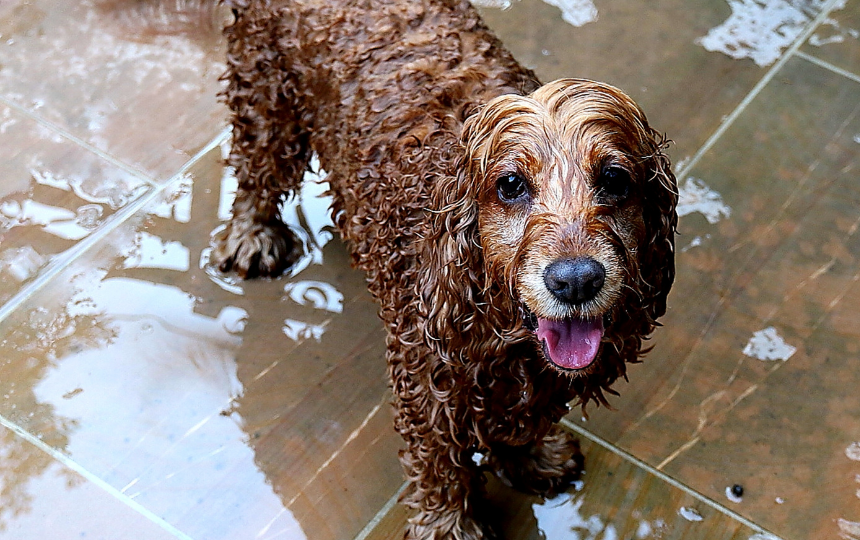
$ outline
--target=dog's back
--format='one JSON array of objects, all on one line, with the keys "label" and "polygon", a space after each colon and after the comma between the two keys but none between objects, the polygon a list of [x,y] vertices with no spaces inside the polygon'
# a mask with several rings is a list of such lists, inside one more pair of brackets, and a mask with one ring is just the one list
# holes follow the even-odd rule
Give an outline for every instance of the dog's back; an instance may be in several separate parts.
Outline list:
[{"label": "dog's back", "polygon": [[[372,293],[378,297],[394,290],[412,290],[404,285],[412,278],[412,261],[426,218],[432,184],[442,175],[453,175],[462,152],[458,142],[465,119],[493,97],[507,93],[528,94],[540,85],[532,72],[521,67],[485,26],[468,0],[223,0],[101,0],[102,8],[116,15],[133,34],[188,33],[199,40],[223,27],[228,46],[225,99],[235,115],[231,122],[244,133],[233,138],[276,155],[254,163],[247,150],[234,148],[233,166],[272,170],[259,176],[300,177],[303,159],[291,160],[309,149],[317,153],[332,187],[333,209],[342,236],[351,244],[355,263],[368,273]],[[289,194],[295,187],[286,185],[280,194]]]},{"label": "dog's back", "polygon": [[[254,88],[255,94],[278,92],[293,102],[285,107],[296,114],[297,128],[309,134],[309,145],[319,156],[322,167],[328,172],[334,198],[333,210],[343,237],[352,245],[355,263],[368,273],[373,295],[409,292],[415,246],[427,221],[428,196],[438,176],[455,174],[456,164],[463,152],[458,144],[464,120],[480,106],[501,93],[529,93],[539,86],[534,74],[522,68],[487,29],[468,1],[405,2],[401,0],[351,1],[292,0],[268,3],[253,0],[247,3],[231,1],[236,22],[227,28],[229,72],[243,74],[256,73],[267,89]],[[394,299],[383,299],[383,305],[394,304]],[[239,91],[236,84],[227,93]]]}]

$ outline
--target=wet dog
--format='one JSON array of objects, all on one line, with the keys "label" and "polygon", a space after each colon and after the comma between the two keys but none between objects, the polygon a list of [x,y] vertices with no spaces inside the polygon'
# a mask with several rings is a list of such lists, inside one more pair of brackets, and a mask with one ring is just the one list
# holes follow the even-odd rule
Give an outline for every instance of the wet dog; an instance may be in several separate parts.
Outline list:
[{"label": "wet dog", "polygon": [[[492,533],[474,512],[485,478],[471,457],[482,451],[488,467],[519,489],[542,494],[561,492],[579,473],[583,462],[575,439],[556,425],[572,402],[605,402],[604,393],[644,353],[643,341],[656,327],[674,277],[673,253],[677,192],[663,137],[650,127],[640,108],[619,89],[596,82],[568,78],[541,85],[533,73],[516,62],[466,0],[225,0],[233,18],[224,29],[228,45],[225,100],[232,114],[232,150],[229,160],[240,182],[231,220],[215,239],[214,259],[222,271],[246,277],[280,275],[302,251],[296,236],[280,219],[280,202],[296,192],[314,152],[328,173],[336,225],[350,248],[355,266],[364,270],[388,332],[387,358],[396,411],[396,428],[407,444],[400,457],[410,484],[402,501],[414,510],[406,534],[407,538],[479,539]],[[202,0],[181,0],[163,5],[138,3],[137,7],[179,25],[200,24],[216,7]]]}]

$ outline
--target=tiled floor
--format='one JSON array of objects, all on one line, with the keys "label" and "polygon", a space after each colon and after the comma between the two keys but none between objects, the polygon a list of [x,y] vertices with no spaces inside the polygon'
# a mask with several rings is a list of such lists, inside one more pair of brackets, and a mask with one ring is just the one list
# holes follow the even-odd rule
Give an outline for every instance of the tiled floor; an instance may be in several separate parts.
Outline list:
[{"label": "tiled floor", "polygon": [[[287,214],[305,232],[312,250],[293,275],[272,281],[230,282],[205,270],[209,234],[225,217],[231,181],[222,168],[226,114],[217,100],[223,43],[173,36],[144,41],[125,39],[85,1],[0,0],[0,539],[397,539],[406,516],[394,500],[403,484],[384,375],[384,336],[360,274],[350,269],[343,245],[330,234],[322,185],[311,182]],[[547,80],[565,75],[602,79],[626,89],[670,137],[682,194],[677,283],[653,352],[618,388],[613,411],[592,408],[588,422],[573,414],[566,425],[582,435],[588,473],[568,494],[548,501],[524,497],[494,483],[491,490],[507,537],[586,540],[703,539],[860,540],[860,9],[858,0],[520,0],[505,8],[482,6],[486,19],[517,57]],[[743,485],[743,498],[731,499],[725,488]]]}]

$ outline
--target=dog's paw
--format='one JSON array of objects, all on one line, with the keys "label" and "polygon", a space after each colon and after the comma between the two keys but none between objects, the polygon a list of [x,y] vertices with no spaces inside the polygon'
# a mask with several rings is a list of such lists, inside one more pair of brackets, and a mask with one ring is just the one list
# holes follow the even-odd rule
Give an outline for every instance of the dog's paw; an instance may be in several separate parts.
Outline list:
[{"label": "dog's paw", "polygon": [[552,496],[564,492],[571,484],[580,477],[583,469],[584,461],[577,439],[567,431],[556,426],[538,443],[524,447],[508,447],[494,448],[489,457],[490,466],[504,482],[521,491],[546,496]]},{"label": "dog's paw", "polygon": [[223,273],[234,273],[244,279],[259,277],[274,277],[281,274],[298,260],[303,251],[303,244],[289,227],[279,222],[261,224],[230,221],[224,228],[213,233],[213,250],[210,262]]}]

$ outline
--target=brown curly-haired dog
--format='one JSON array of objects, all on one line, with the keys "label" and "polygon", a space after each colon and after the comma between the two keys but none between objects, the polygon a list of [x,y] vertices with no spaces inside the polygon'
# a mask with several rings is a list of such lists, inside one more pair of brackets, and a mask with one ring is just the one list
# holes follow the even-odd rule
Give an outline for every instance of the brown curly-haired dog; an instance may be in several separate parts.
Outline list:
[{"label": "brown curly-haired dog", "polygon": [[[661,136],[650,128],[640,108],[618,89],[593,81],[566,79],[540,86],[533,73],[519,65],[484,25],[466,0],[226,0],[234,19],[225,29],[228,47],[225,99],[232,112],[233,142],[230,160],[240,182],[232,219],[216,239],[215,259],[222,269],[245,277],[278,275],[294,261],[302,246],[280,219],[280,202],[296,191],[314,151],[329,176],[336,224],[351,248],[355,265],[364,270],[389,334],[387,358],[396,407],[396,428],[407,442],[401,456],[410,484],[402,502],[414,509],[407,538],[479,539],[491,534],[476,518],[473,500],[483,489],[483,476],[471,457],[483,451],[490,467],[518,488],[545,494],[560,491],[579,474],[582,461],[575,440],[554,425],[567,411],[570,400],[605,402],[603,394],[643,352],[643,341],[655,328],[674,277],[673,253],[676,186]],[[171,9],[194,14],[214,8],[204,0],[172,1]]]}]

